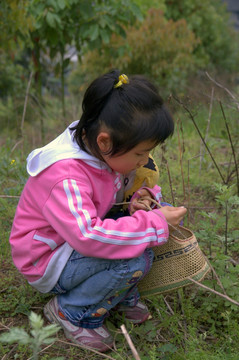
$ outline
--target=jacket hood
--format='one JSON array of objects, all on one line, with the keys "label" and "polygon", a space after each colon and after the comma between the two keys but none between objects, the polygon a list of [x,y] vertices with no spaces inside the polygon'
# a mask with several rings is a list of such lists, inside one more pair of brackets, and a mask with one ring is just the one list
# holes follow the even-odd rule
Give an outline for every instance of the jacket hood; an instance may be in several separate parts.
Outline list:
[{"label": "jacket hood", "polygon": [[69,129],[77,124],[79,119],[70,124],[62,134],[48,144],[43,147],[35,149],[28,155],[27,160],[27,171],[29,175],[33,176],[37,175],[45,169],[58,161],[66,159],[81,159],[92,167],[102,169],[106,169],[110,170],[109,166],[105,163],[94,156],[82,150],[77,143],[73,140],[74,132]]}]

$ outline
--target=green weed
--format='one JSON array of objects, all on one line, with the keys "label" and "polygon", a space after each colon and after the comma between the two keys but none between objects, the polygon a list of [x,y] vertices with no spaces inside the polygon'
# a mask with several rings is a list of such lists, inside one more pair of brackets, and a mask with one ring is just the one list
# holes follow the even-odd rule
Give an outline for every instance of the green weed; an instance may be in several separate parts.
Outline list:
[{"label": "green weed", "polygon": [[[59,326],[54,324],[43,327],[43,320],[40,316],[33,312],[31,312],[29,316],[30,327],[31,327],[30,333],[27,333],[23,328],[15,327],[11,328],[9,332],[5,333],[0,336],[0,342],[7,343],[15,343],[19,344],[26,345],[32,350],[32,360],[39,360],[39,353],[41,349],[42,345],[48,345],[54,342],[55,338],[51,336],[56,334],[59,330]],[[58,357],[54,360],[64,360],[64,357]]]}]

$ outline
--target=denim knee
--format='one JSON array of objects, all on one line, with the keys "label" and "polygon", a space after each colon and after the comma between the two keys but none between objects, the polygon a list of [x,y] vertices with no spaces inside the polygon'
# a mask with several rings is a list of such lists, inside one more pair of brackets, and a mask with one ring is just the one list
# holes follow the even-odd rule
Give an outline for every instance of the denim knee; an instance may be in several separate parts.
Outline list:
[{"label": "denim knee", "polygon": [[89,258],[82,257],[76,254],[71,257],[71,261],[67,266],[60,280],[53,291],[58,293],[58,298],[60,309],[69,321],[77,326],[92,328],[100,326],[103,322],[105,316],[100,312],[104,308],[105,315],[120,302],[127,301],[130,307],[137,303],[139,296],[137,289],[137,284],[147,273],[150,269],[152,265],[154,255],[152,249],[147,249],[140,257],[120,260],[112,260]]}]

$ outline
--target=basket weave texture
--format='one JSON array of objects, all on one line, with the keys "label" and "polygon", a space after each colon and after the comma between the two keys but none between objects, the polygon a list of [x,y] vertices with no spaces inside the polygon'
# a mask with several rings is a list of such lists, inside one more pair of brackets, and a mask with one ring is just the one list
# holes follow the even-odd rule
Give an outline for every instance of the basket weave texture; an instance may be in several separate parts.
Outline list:
[{"label": "basket weave texture", "polygon": [[154,252],[154,259],[152,267],[149,273],[140,281],[138,286],[141,297],[159,294],[166,293],[185,286],[193,284],[188,278],[191,278],[198,281],[202,281],[210,269],[210,268],[198,244],[196,237],[192,231],[182,226],[178,226],[177,229],[170,231],[168,242],[166,244],[153,248]]}]

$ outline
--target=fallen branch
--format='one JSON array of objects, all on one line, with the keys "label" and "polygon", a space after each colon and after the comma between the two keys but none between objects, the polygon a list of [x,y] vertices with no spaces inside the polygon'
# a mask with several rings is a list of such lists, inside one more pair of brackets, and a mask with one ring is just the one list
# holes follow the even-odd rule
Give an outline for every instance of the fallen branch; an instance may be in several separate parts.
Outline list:
[{"label": "fallen branch", "polygon": [[212,272],[216,278],[218,284],[221,288],[222,289],[224,294],[226,295],[226,292],[219,277],[216,272],[214,268],[211,264],[209,260],[206,255],[202,252],[203,257],[204,255],[205,260],[209,266]]},{"label": "fallen branch", "polygon": [[16,196],[6,195],[0,195],[0,198],[20,198],[20,196]]},{"label": "fallen branch", "polygon": [[10,355],[14,352],[18,345],[19,344],[15,344],[11,350],[1,358],[1,360],[5,360],[6,359],[7,360],[7,357],[8,359]]},{"label": "fallen branch", "polygon": [[194,283],[200,287],[201,287],[219,296],[236,305],[239,306],[239,303],[236,301],[232,299],[228,296],[218,292],[208,287],[193,279],[189,277],[188,278],[189,280]]},{"label": "fallen branch", "polygon": [[[86,350],[90,351],[101,356],[102,358],[106,358],[112,360],[116,360],[110,356],[100,352],[90,347],[82,345],[80,345],[70,342],[65,341],[58,339],[55,341],[68,345],[69,347],[69,345],[71,346],[80,348]],[[109,350],[113,350],[110,348],[109,346]]]},{"label": "fallen branch", "polygon": [[13,147],[10,152],[11,153],[15,150],[17,146],[23,142],[23,138],[19,140]]},{"label": "fallen branch", "polygon": [[120,327],[124,336],[125,336],[126,340],[127,341],[130,348],[134,357],[136,360],[140,360],[139,354],[138,353],[128,333],[126,329],[125,325],[121,325]]},{"label": "fallen branch", "polygon": [[208,74],[208,72],[205,72],[206,76],[215,84],[219,87],[225,90],[232,98],[235,102],[237,106],[238,111],[239,109],[239,103],[235,96],[233,95],[231,91],[230,91],[224,86],[219,83]]},{"label": "fallen branch", "polygon": [[163,299],[168,309],[172,316],[173,314],[174,316],[174,312],[171,307],[167,301],[165,297],[163,297]]},{"label": "fallen branch", "polygon": [[4,330],[2,329],[7,330],[9,331],[10,330],[10,326],[7,326],[0,322],[0,330]]}]

